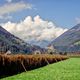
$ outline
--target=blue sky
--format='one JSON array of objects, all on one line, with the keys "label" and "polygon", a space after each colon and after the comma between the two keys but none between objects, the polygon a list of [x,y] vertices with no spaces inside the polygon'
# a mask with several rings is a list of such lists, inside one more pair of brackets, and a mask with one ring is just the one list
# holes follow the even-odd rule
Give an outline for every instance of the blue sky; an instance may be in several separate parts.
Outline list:
[{"label": "blue sky", "polygon": [[[45,20],[50,20],[52,21],[59,26],[63,27],[64,28],[70,28],[76,24],[76,18],[80,18],[80,0],[0,0],[0,7],[4,6],[4,5],[13,3],[24,2],[26,4],[28,3],[32,5],[32,9],[24,9],[20,11],[11,12],[7,14],[2,14],[5,15],[12,16],[11,20],[10,18],[9,20],[14,22],[17,22],[24,19],[26,16],[31,16],[33,17],[37,15],[40,15],[42,19],[43,18]],[[2,19],[0,19],[0,22],[4,22],[8,21],[8,20]]]},{"label": "blue sky", "polygon": [[80,0],[0,0],[0,22],[1,26],[5,28],[8,31],[18,37],[31,44],[38,45],[42,47],[44,46],[44,47],[46,46],[52,41],[62,34],[70,28],[71,28],[77,24],[78,23],[80,23]]}]

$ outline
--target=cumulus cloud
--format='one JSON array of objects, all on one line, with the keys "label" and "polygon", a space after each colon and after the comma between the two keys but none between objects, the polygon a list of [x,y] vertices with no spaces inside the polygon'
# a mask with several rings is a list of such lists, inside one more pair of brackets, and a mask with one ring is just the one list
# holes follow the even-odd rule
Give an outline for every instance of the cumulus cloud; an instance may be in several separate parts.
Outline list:
[{"label": "cumulus cloud", "polygon": [[[32,7],[32,5],[28,3],[20,2],[16,2],[18,3],[8,3],[1,6],[0,7],[0,15],[8,14],[14,12],[19,11],[25,9],[31,9]],[[11,1],[12,0],[10,0],[10,1]]]},{"label": "cumulus cloud", "polygon": [[56,38],[66,31],[68,30],[66,29],[64,29],[60,27],[57,27],[53,22],[44,20],[39,17],[41,16],[36,15],[38,16],[35,16],[32,20],[32,17],[31,16],[27,16],[24,20],[18,23],[14,23],[10,22],[10,21],[4,24],[2,24],[3,27],[10,32],[15,35],[28,42],[32,44],[34,44],[38,45],[43,46],[44,43],[46,45],[44,45],[45,47],[48,43],[49,42]]}]

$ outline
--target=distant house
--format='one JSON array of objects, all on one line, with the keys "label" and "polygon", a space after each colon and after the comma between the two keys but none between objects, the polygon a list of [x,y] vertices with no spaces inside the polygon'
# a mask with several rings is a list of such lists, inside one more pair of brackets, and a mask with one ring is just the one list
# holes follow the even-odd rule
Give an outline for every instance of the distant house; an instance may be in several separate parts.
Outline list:
[{"label": "distant house", "polygon": [[9,50],[4,54],[7,55],[11,55],[11,51]]},{"label": "distant house", "polygon": [[40,50],[36,50],[35,49],[34,54],[41,54],[41,51]]},{"label": "distant house", "polygon": [[56,53],[56,49],[52,46],[48,46],[47,49],[48,54],[55,54]]}]

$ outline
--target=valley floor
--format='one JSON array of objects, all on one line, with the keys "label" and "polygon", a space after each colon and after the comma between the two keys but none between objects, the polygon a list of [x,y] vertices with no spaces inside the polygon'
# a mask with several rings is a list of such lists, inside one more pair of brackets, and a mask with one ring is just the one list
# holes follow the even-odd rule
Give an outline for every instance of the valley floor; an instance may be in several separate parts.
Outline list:
[{"label": "valley floor", "polygon": [[26,72],[24,72],[20,74],[5,78],[1,79],[0,80],[80,80],[80,58],[71,58],[57,63],[54,63],[44,67],[30,71]]}]

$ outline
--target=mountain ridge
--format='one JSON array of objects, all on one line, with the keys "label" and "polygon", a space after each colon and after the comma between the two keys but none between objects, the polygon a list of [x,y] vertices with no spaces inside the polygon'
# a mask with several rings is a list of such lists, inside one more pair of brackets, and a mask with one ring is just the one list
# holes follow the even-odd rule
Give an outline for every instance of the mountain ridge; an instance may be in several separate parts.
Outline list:
[{"label": "mountain ridge", "polygon": [[75,51],[80,51],[80,45],[77,44],[76,46],[75,43],[80,41],[80,24],[78,24],[76,25],[67,31],[65,32],[57,38],[56,39],[52,41],[50,45],[54,46],[58,51],[66,51],[70,52]]},{"label": "mountain ridge", "polygon": [[0,25],[0,52],[5,52],[9,50],[14,53],[31,53],[36,50],[40,50],[40,51],[43,49],[38,46],[32,45],[25,42],[21,39],[15,36],[6,30],[2,27]]}]

